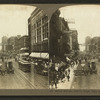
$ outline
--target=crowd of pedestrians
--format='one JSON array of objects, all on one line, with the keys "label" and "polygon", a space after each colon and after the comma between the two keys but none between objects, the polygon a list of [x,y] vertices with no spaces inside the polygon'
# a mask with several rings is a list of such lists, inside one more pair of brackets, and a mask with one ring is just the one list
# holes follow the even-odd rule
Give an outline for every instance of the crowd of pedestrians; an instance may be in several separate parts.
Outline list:
[{"label": "crowd of pedestrians", "polygon": [[74,66],[78,64],[80,60],[77,58],[73,58],[75,59],[67,57],[66,56],[66,61],[65,62],[61,61],[60,63],[52,63],[49,69],[49,84],[51,87],[52,89],[55,85],[55,88],[57,88],[57,84],[60,82],[65,82],[65,80],[70,81],[70,67],[73,68],[74,68]]},{"label": "crowd of pedestrians", "polygon": [[83,70],[85,75],[88,75],[89,70],[90,71],[92,64],[91,66],[91,62],[95,62],[92,60],[95,60],[95,57],[81,56],[79,56],[75,58],[73,57],[66,57],[66,61],[61,61],[58,63],[55,62],[54,64],[53,62],[49,68],[49,84],[51,88],[55,88],[53,87],[57,88],[57,84],[59,84],[59,82],[65,82],[65,80],[70,81],[70,76],[71,78],[70,72],[70,68],[74,68],[75,65],[79,65],[81,68],[81,70]]}]

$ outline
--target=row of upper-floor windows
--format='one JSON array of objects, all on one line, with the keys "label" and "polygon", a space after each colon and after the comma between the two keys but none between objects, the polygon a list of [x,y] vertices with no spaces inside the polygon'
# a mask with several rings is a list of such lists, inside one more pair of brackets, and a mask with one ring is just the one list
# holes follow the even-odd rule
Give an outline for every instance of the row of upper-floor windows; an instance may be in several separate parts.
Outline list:
[{"label": "row of upper-floor windows", "polygon": [[38,43],[46,39],[48,39],[48,34],[50,33],[47,32],[42,35],[41,34],[39,35],[36,36],[38,37],[34,36],[32,38],[33,43]]},{"label": "row of upper-floor windows", "polygon": [[37,30],[32,30],[32,34],[31,32],[32,36],[36,37],[42,34],[43,36],[43,40],[46,38],[48,38],[49,29],[48,28],[48,23],[45,24],[41,27],[37,28]]},{"label": "row of upper-floor windows", "polygon": [[46,38],[48,38],[49,29],[48,26],[48,17],[46,15],[40,18],[36,21],[31,22],[31,26],[30,24],[31,28],[30,26],[30,32],[32,35],[31,34],[33,43],[37,43],[42,41]]},{"label": "row of upper-floor windows", "polygon": [[45,24],[41,27],[40,27],[35,30],[30,31],[32,32],[33,36],[36,36],[36,32],[38,36],[40,34],[42,34],[40,33],[44,34],[49,31],[49,30],[48,26],[49,28],[48,23]]},{"label": "row of upper-floor windows", "polygon": [[48,22],[48,17],[47,16],[43,16],[43,17],[34,22],[33,20],[32,23],[34,24],[31,24],[31,29],[33,30]]}]

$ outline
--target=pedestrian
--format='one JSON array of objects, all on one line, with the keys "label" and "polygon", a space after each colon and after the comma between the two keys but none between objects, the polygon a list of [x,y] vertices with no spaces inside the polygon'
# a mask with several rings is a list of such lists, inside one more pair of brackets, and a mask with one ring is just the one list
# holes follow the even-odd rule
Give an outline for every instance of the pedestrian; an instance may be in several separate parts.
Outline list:
[{"label": "pedestrian", "polygon": [[79,64],[81,64],[81,57],[79,60]]},{"label": "pedestrian", "polygon": [[61,82],[63,82],[64,74],[62,67],[61,69],[61,74],[60,79],[61,77]]},{"label": "pedestrian", "polygon": [[70,74],[70,67],[68,70],[68,74]]},{"label": "pedestrian", "polygon": [[78,63],[77,59],[75,59],[75,63],[77,66]]},{"label": "pedestrian", "polygon": [[88,62],[87,64],[88,66],[89,71],[90,69],[90,62]]},{"label": "pedestrian", "polygon": [[67,69],[65,69],[65,74],[67,77]]},{"label": "pedestrian", "polygon": [[74,60],[70,63],[72,64],[72,68],[74,68],[75,62],[74,64]]},{"label": "pedestrian", "polygon": [[86,63],[87,63],[87,57],[84,58]]},{"label": "pedestrian", "polygon": [[2,58],[2,62],[4,62],[4,57],[2,55],[1,60]]},{"label": "pedestrian", "polygon": [[53,83],[54,85],[53,79],[54,75],[53,77],[53,73],[50,69],[49,74],[49,86],[50,84],[52,89],[53,87]]},{"label": "pedestrian", "polygon": [[65,76],[67,79],[68,72],[67,68],[66,70],[65,68]]},{"label": "pedestrian", "polygon": [[67,76],[68,82],[70,78],[70,77],[69,73]]},{"label": "pedestrian", "polygon": [[58,75],[57,71],[56,70],[53,74],[53,80],[55,87],[56,88],[57,88],[58,78],[57,74]]}]

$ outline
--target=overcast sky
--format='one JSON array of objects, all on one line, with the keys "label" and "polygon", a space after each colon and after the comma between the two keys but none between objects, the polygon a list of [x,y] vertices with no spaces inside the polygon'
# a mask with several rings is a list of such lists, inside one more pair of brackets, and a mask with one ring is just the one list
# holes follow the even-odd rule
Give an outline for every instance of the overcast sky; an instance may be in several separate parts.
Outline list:
[{"label": "overcast sky", "polygon": [[[100,6],[98,5],[78,5],[76,6],[68,6],[61,8],[60,7],[61,14],[60,16],[64,17],[66,19],[74,19],[75,23],[76,24],[72,25],[78,32],[78,39],[79,43],[84,43],[85,41],[85,37],[88,36],[92,36],[92,37],[96,36],[100,36]],[[35,7],[31,6],[19,5],[0,5],[0,43],[1,41],[1,37],[4,36],[9,36],[7,37],[14,36],[19,35],[19,34],[23,35],[27,34],[28,30],[27,32],[27,28],[28,24],[27,21],[32,12],[33,10],[34,12]]]},{"label": "overcast sky", "polygon": [[2,36],[6,36],[10,37],[11,36],[15,36],[21,34],[19,35],[23,35],[27,34],[27,28],[28,24],[27,20],[31,14],[32,12],[33,10],[34,12],[35,7],[31,6],[19,5],[0,5],[0,41],[1,43],[1,38]]},{"label": "overcast sky", "polygon": [[77,6],[76,5],[72,6],[67,6],[60,9],[61,13],[60,17],[61,16],[64,17],[66,19],[74,19],[75,21],[75,25],[72,26],[76,26],[75,27],[78,32],[78,37],[79,43],[84,43],[85,41],[85,37],[88,36],[94,37],[95,36],[100,36],[100,6],[98,5],[77,5]]}]

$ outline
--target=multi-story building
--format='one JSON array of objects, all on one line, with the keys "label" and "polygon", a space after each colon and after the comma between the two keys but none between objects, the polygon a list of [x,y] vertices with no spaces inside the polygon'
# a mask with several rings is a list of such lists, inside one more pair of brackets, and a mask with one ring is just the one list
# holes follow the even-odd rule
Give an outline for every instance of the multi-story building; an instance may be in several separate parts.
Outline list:
[{"label": "multi-story building", "polygon": [[54,55],[60,57],[58,56],[62,57],[60,56],[64,57],[65,54],[70,54],[72,51],[79,50],[78,39],[78,34],[77,30],[74,30],[70,29],[68,23],[64,18],[60,17],[59,18],[60,12],[58,9],[52,16],[50,22],[50,55],[52,56]]},{"label": "multi-story building", "polygon": [[87,50],[91,53],[96,53],[94,54],[99,53],[100,53],[100,37],[94,37],[90,39],[92,40],[91,41],[89,45],[88,43],[89,46],[89,50]]},{"label": "multi-story building", "polygon": [[18,35],[15,39],[15,52],[18,53],[19,53],[20,49],[23,48],[29,48],[29,36],[25,35],[26,36],[18,37]]},{"label": "multi-story building", "polygon": [[49,29],[48,18],[46,14],[45,14],[43,10],[41,10],[38,8],[36,8],[32,13],[29,19],[28,20],[28,32],[29,30],[28,34],[29,32],[30,44],[31,44],[30,47],[30,52],[48,52],[48,39]]},{"label": "multi-story building", "polygon": [[[68,24],[65,20],[64,18],[60,17],[59,18],[60,12],[58,9],[54,14],[53,14],[49,22],[47,15],[43,12],[44,11],[37,8],[32,12],[32,13],[28,20],[28,31],[30,43],[29,49],[30,47],[30,53],[33,52],[45,53],[49,53],[49,56],[52,58],[55,54],[56,58],[57,56],[61,57],[59,56],[64,56],[65,53],[70,53],[70,50],[75,49],[75,46],[73,49],[74,42],[79,42],[77,40],[77,31],[75,30],[70,32],[68,25]],[[73,38],[71,39],[70,40],[70,37]],[[73,39],[74,37],[74,40],[72,40]],[[77,44],[79,43],[75,43]],[[73,35],[70,35],[71,34]]]},{"label": "multi-story building", "polygon": [[90,52],[91,41],[91,37],[87,36],[85,40],[85,50],[86,52]]},{"label": "multi-story building", "polygon": [[87,53],[90,53],[92,54],[95,53],[93,54],[100,53],[100,37],[96,37],[90,38],[89,36],[87,37],[86,38],[85,45],[85,49]]},{"label": "multi-story building", "polygon": [[66,22],[64,18],[58,16],[60,16],[60,11],[58,10],[54,13],[53,14],[50,20],[50,34],[49,41],[50,45],[48,46],[50,46],[49,50],[50,48],[49,52],[52,59],[53,56],[58,57],[64,57],[65,52],[66,53],[69,53],[70,52],[69,48],[70,50],[69,41],[69,32],[68,34],[69,30],[68,23]]},{"label": "multi-story building", "polygon": [[77,30],[72,30],[71,36],[72,38],[72,48],[71,46],[72,50],[79,50],[78,38],[78,34]]},{"label": "multi-story building", "polygon": [[18,53],[19,53],[20,48],[19,41],[20,37],[21,39],[21,35],[17,35],[15,38],[15,52]]},{"label": "multi-story building", "polygon": [[11,37],[9,37],[7,41],[8,42],[7,47],[7,51],[12,52],[14,52],[15,46],[15,37],[13,36]]},{"label": "multi-story building", "polygon": [[7,43],[8,37],[4,36],[2,38],[2,51],[5,52],[7,51]]}]

